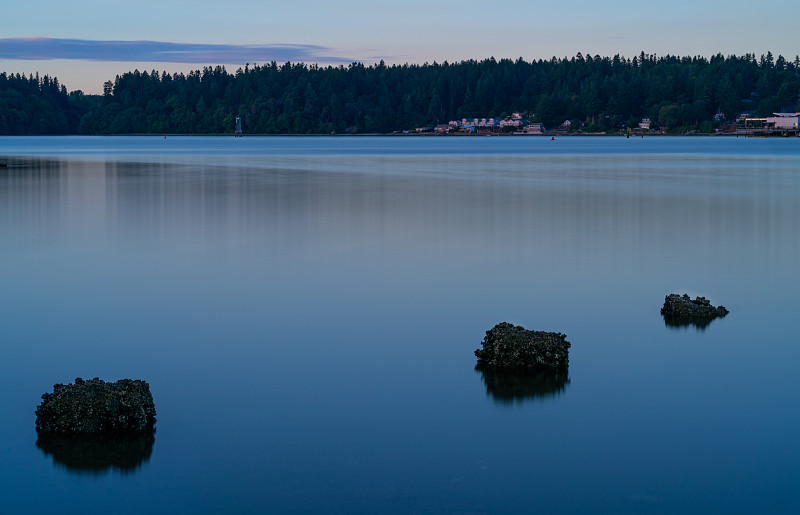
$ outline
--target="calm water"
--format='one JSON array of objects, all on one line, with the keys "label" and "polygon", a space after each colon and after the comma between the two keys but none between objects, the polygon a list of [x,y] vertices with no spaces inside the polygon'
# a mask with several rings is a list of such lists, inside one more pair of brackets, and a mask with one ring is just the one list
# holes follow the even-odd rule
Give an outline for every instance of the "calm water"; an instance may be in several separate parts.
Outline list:
[{"label": "calm water", "polygon": [[[800,348],[795,331],[800,295],[800,140],[693,138],[342,138],[0,138],[0,221],[0,410],[0,496],[4,513],[443,513],[797,513],[800,509]],[[33,414],[43,392],[76,377],[149,380],[159,414],[155,439],[124,442],[114,449],[37,442]],[[569,377],[501,377],[476,371],[474,353],[487,329],[502,321],[566,333],[572,344]],[[658,310],[669,292],[703,295],[732,312],[704,329],[666,327]]]}]

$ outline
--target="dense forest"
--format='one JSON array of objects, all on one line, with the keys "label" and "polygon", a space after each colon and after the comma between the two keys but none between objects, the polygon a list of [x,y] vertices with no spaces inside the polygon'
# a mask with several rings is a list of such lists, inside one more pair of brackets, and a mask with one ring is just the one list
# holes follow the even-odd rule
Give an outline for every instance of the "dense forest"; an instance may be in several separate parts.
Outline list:
[{"label": "dense forest", "polygon": [[496,117],[520,111],[549,128],[568,120],[580,121],[586,130],[608,130],[635,125],[643,117],[650,117],[655,125],[676,132],[692,129],[711,131],[716,123],[711,120],[720,112],[730,121],[741,111],[753,111],[759,115],[800,111],[800,56],[788,61],[783,56],[761,55],[697,57],[657,56],[643,53],[632,58],[577,55],[571,58],[531,61],[505,59],[412,65],[358,64],[334,67],[286,63],[246,66],[231,74],[223,67],[208,67],[186,74],[132,71],[104,84],[104,95],[83,95],[80,91],[70,92],[54,78],[0,74],[0,134],[30,134],[231,133],[236,115],[241,117],[244,133],[289,134],[384,133],[471,117]]},{"label": "dense forest", "polygon": [[0,73],[0,134],[40,134],[44,135],[76,133],[82,116],[90,109],[79,91],[69,95],[65,86],[59,84],[58,79],[45,76],[40,78],[37,74],[29,77]]}]

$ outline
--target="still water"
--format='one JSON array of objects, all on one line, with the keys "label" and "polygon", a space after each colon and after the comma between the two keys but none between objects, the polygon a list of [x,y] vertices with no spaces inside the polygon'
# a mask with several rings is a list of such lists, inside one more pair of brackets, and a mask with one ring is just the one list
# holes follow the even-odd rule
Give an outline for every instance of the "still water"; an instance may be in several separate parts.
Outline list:
[{"label": "still water", "polygon": [[[800,509],[800,349],[795,330],[800,293],[800,140],[725,138],[478,138],[328,137],[214,138],[210,137],[22,138],[0,139],[0,229],[0,497],[6,513],[797,513]],[[158,413],[156,437],[118,443],[114,449],[37,441],[33,410],[51,385],[98,376],[107,380],[137,378],[149,381]],[[486,331],[500,321],[566,334],[571,344],[569,376],[500,377],[475,370],[474,352]],[[659,312],[666,293],[702,295],[732,312],[704,328],[666,326]]]}]

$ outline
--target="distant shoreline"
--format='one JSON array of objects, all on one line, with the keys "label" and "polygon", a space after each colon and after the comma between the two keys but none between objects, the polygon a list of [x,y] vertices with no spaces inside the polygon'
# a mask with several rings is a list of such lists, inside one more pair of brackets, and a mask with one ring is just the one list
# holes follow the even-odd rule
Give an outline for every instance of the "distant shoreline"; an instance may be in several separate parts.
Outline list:
[{"label": "distant shoreline", "polygon": [[[606,137],[627,138],[626,134],[580,133],[515,134],[440,134],[422,133],[424,134],[374,133],[340,134],[295,134],[245,133],[241,137],[444,137],[449,138],[504,137],[525,137],[539,138],[562,137]],[[0,135],[0,137],[144,137],[156,137],[160,138],[169,137],[236,137],[230,133],[128,133],[126,134],[43,134],[15,135]],[[631,134],[629,138],[656,137],[676,137],[743,136],[754,137],[745,134],[727,133],[711,133],[675,134],[654,133],[650,134]]]},{"label": "distant shoreline", "polygon": [[[799,136],[759,136],[741,133],[707,133],[673,134],[657,132],[653,133],[633,133],[629,136],[623,133],[561,133],[553,132],[540,134],[494,133],[460,133],[446,134],[424,133],[370,133],[342,134],[292,134],[246,133],[241,137],[400,137],[444,137],[448,138],[507,137],[539,138],[570,137],[604,137],[619,138],[670,137],[735,137],[758,138],[768,137],[772,138],[791,139]],[[236,137],[231,133],[129,133],[125,134],[39,134],[17,135],[0,135],[0,137],[18,138],[23,137],[155,137],[159,138],[172,137]]]}]

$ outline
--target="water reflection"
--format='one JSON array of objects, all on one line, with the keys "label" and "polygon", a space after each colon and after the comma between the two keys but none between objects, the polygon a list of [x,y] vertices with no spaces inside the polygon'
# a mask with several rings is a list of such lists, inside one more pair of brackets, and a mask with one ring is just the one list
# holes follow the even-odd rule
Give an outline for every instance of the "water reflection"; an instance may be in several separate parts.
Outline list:
[{"label": "water reflection", "polygon": [[0,204],[3,208],[2,215],[2,222],[12,233],[28,238],[33,234],[45,234],[52,237],[63,213],[64,205],[62,195],[66,184],[65,167],[61,161],[54,159],[22,158],[7,159],[0,156],[0,162],[9,164],[7,168],[0,169]]},{"label": "water reflection", "polygon": [[556,371],[526,370],[513,369],[507,370],[494,367],[477,365],[474,369],[480,373],[487,389],[487,394],[491,396],[496,403],[503,404],[511,404],[515,402],[522,402],[535,399],[547,399],[555,397],[562,393],[570,382],[568,375],[568,369]]},{"label": "water reflection", "polygon": [[136,472],[151,456],[155,439],[153,433],[141,435],[130,435],[111,437],[83,436],[39,436],[36,446],[43,451],[45,455],[52,455],[55,464],[62,466],[72,473],[85,474],[101,474],[111,470],[118,470],[124,474],[130,474]]},{"label": "water reflection", "polygon": [[677,330],[688,328],[692,326],[698,331],[705,331],[706,329],[716,318],[711,319],[696,317],[693,318],[662,314],[664,321],[666,327]]}]

